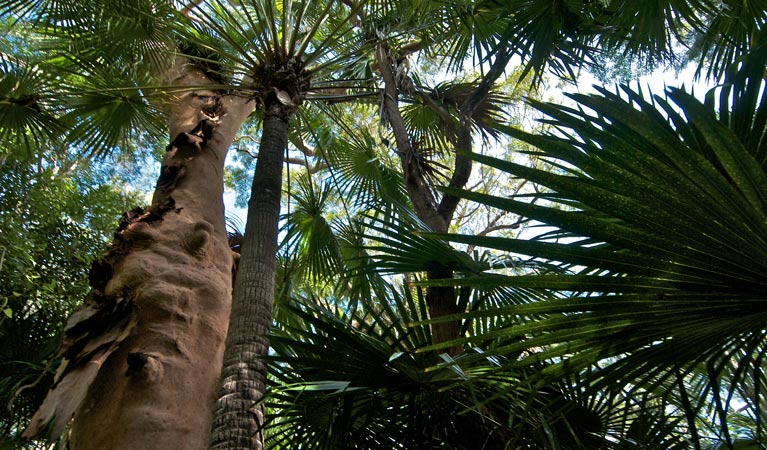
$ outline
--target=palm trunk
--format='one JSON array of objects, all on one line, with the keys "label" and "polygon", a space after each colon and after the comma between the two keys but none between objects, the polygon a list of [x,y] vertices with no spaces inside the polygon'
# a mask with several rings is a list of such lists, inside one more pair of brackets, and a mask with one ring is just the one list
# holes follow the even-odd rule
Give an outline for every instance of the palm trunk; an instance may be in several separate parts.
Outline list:
[{"label": "palm trunk", "polygon": [[[440,210],[436,197],[427,183],[417,163],[417,157],[411,143],[411,138],[405,126],[398,104],[399,90],[392,65],[392,59],[388,46],[382,43],[378,46],[376,54],[384,83],[384,96],[383,105],[393,132],[400,157],[406,189],[417,217],[433,231],[447,232],[457,201],[452,205],[452,209]],[[458,311],[454,287],[427,287],[426,300],[430,318],[434,319],[457,313]],[[434,323],[430,325],[432,342],[436,344],[450,341],[459,338],[461,322],[456,321]],[[452,278],[453,274],[451,270],[428,271],[427,276],[429,280]],[[463,351],[458,345],[447,349],[448,354],[457,355]],[[468,180],[468,174],[464,177]]]},{"label": "palm trunk", "polygon": [[269,345],[268,334],[270,330],[275,281],[278,223],[279,219],[283,161],[283,153],[286,147],[289,115],[284,106],[275,101],[265,107],[262,137],[252,187],[248,210],[245,237],[238,267],[233,296],[232,311],[216,410],[209,448],[217,450],[261,450],[263,446],[263,431],[264,419],[263,408],[259,403],[265,393],[266,365],[260,357],[267,354]]},{"label": "palm trunk", "polygon": [[[51,419],[55,439],[74,415],[69,446],[72,450],[189,450],[206,449],[230,307],[233,258],[227,244],[222,196],[224,159],[233,137],[254,106],[244,99],[233,97],[218,98],[211,92],[188,92],[171,107],[169,119],[173,140],[165,157],[151,207],[135,209],[124,216],[106,255],[94,265],[90,275],[92,289],[83,306],[70,317],[59,354],[64,358],[54,386],[25,433],[28,437],[39,433]],[[179,85],[198,85],[207,81],[202,74],[193,70],[178,79]]]}]

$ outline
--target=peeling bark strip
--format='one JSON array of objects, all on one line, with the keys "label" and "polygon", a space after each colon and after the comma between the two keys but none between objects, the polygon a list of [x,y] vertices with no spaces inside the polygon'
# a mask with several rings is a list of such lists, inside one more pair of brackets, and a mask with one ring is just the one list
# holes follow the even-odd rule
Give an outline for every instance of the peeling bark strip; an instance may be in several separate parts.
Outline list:
[{"label": "peeling bark strip", "polygon": [[165,192],[172,191],[176,186],[178,182],[185,174],[186,170],[182,164],[177,163],[161,166],[161,172],[155,187],[156,190]]},{"label": "peeling bark strip", "polygon": [[[91,291],[80,308],[70,317],[58,356],[63,358],[52,389],[24,434],[30,438],[42,432],[51,421],[53,437],[57,439],[73,417],[69,446],[70,450],[203,450],[207,444],[230,307],[232,258],[225,232],[222,195],[224,157],[234,135],[252,108],[239,99],[225,99],[236,108],[230,117],[220,98],[209,100],[187,94],[179,99],[176,112],[171,114],[171,129],[179,130],[184,122],[189,132],[177,133],[168,149],[151,206],[126,212],[104,257],[94,263],[90,275]],[[197,115],[196,123],[186,120]]]},{"label": "peeling bark strip", "polygon": [[212,137],[214,132],[226,110],[220,96],[197,96],[202,100],[201,111],[202,118],[198,123],[191,131],[179,133],[173,140],[170,145],[166,147],[166,151],[171,152],[181,149],[190,149],[200,152],[206,144]]},{"label": "peeling bark strip", "polygon": [[101,364],[137,326],[132,288],[126,287],[120,291],[111,290],[110,295],[105,293],[116,269],[132,250],[137,239],[149,238],[148,226],[161,222],[167,213],[175,209],[175,202],[171,196],[162,203],[153,205],[145,210],[139,207],[125,213],[120,221],[112,242],[103,256],[92,264],[89,276],[91,290],[80,307],[70,316],[64,329],[64,338],[54,359],[63,358],[54,379],[54,384],[44,403],[36,413],[24,434],[29,438],[36,435],[53,419],[52,436],[60,435],[82,401]]}]

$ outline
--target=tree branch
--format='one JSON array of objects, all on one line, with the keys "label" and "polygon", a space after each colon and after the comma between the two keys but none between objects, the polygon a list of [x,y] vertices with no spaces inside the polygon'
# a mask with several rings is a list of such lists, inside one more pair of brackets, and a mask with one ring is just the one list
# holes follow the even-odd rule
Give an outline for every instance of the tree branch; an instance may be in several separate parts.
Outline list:
[{"label": "tree branch", "polygon": [[[338,103],[353,99],[364,98],[371,98],[382,95],[380,91],[375,92],[365,92],[353,94],[310,94],[304,99],[307,101],[325,101],[331,103]],[[319,92],[327,91],[324,89]]]},{"label": "tree branch", "polygon": [[314,166],[310,164],[305,160],[301,158],[291,157],[284,157],[283,161],[288,164],[300,165],[306,167],[309,174],[313,174],[318,172],[328,167],[327,163],[320,163]]},{"label": "tree branch", "polygon": [[[309,162],[304,159],[296,157],[283,157],[283,162],[289,164],[305,166],[309,174],[313,174],[325,169],[328,167],[328,163],[320,163],[312,166]],[[256,153],[252,153],[245,149],[237,147],[236,150],[238,152],[245,153],[253,159],[257,159],[259,155]]]},{"label": "tree branch", "polygon": [[[485,100],[496,80],[503,74],[512,55],[505,44],[498,52],[492,66],[485,74],[479,84],[463,103],[459,109],[459,119],[460,127],[455,148],[456,154],[453,173],[448,186],[452,188],[460,189],[468,182],[472,168],[472,162],[467,156],[472,150],[472,143],[471,126],[472,116],[478,106]],[[438,212],[445,222],[450,223],[460,200],[457,196],[445,194],[438,205]]]},{"label": "tree branch", "polygon": [[381,106],[392,129],[400,158],[407,191],[412,202],[417,216],[433,230],[441,232],[447,231],[448,224],[438,212],[434,195],[424,178],[417,163],[417,156],[414,151],[398,105],[399,92],[392,66],[392,60],[388,46],[385,42],[380,42],[376,48],[376,58],[384,83],[384,90]]},{"label": "tree branch", "polygon": [[307,146],[305,142],[301,138],[294,135],[289,136],[289,140],[296,148],[298,150],[308,157],[315,157],[316,153],[314,149]]},{"label": "tree branch", "polygon": [[[475,235],[477,236],[485,236],[493,232],[508,229],[517,229],[525,222],[530,220],[528,219],[523,219],[515,222],[511,224],[504,224],[492,226],[486,228],[480,232]],[[474,251],[476,247],[473,243],[467,247],[466,252],[467,254],[471,255]]]}]

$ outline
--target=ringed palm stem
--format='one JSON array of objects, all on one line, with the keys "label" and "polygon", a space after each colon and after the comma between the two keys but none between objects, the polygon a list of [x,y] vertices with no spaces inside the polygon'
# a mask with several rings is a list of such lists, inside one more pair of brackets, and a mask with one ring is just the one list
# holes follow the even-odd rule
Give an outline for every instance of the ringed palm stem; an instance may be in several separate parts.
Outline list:
[{"label": "ringed palm stem", "polygon": [[265,390],[266,372],[265,362],[259,357],[267,354],[269,344],[268,335],[271,325],[275,278],[278,228],[282,179],[283,152],[287,145],[289,111],[275,99],[265,110],[260,150],[251,190],[244,241],[233,293],[233,303],[222,371],[222,377],[211,438],[210,449],[263,449],[263,434],[264,414],[259,403]]},{"label": "ringed palm stem", "polygon": [[[232,48],[228,70],[246,75],[246,88],[263,111],[262,139],[251,192],[244,242],[233,295],[233,310],[230,321],[220,388],[210,443],[210,449],[263,449],[263,415],[259,402],[265,391],[266,367],[260,358],[267,355],[275,285],[277,241],[280,207],[283,155],[287,145],[289,122],[310,89],[312,79],[338,76],[332,72],[348,62],[350,52],[357,49],[349,41],[357,42],[338,2],[275,2],[268,0],[237,0],[238,9],[224,0],[211,0],[209,10],[202,6],[198,11],[218,38]],[[192,35],[205,49],[210,44]],[[338,48],[334,47],[335,41],[343,42]]]}]

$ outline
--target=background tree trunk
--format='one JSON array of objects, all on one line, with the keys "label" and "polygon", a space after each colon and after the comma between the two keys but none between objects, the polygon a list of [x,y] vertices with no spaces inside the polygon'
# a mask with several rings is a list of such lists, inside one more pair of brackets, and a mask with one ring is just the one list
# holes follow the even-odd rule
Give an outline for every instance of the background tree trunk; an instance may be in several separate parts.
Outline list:
[{"label": "background tree trunk", "polygon": [[[382,105],[392,129],[401,163],[406,189],[417,217],[434,232],[447,233],[460,199],[456,196],[444,194],[439,201],[429,185],[418,163],[419,156],[414,149],[399,108],[398,100],[400,92],[399,80],[395,74],[399,59],[393,56],[387,43],[381,41],[376,48],[376,58],[384,83],[384,93]],[[501,47],[490,68],[484,75],[476,87],[458,109],[459,124],[454,145],[456,154],[453,169],[448,187],[461,189],[465,186],[471,176],[472,162],[465,155],[472,151],[472,116],[477,108],[486,98],[495,82],[503,73],[511,55],[506,47]],[[432,286],[427,288],[426,299],[430,318],[434,319],[462,312],[458,309],[455,288],[447,286]],[[461,336],[461,321],[449,321],[431,324],[432,342],[441,343],[457,339]],[[452,270],[428,270],[426,279],[433,280],[448,279],[453,277]],[[451,346],[446,351],[451,355],[459,354],[464,350],[459,346]]]}]

